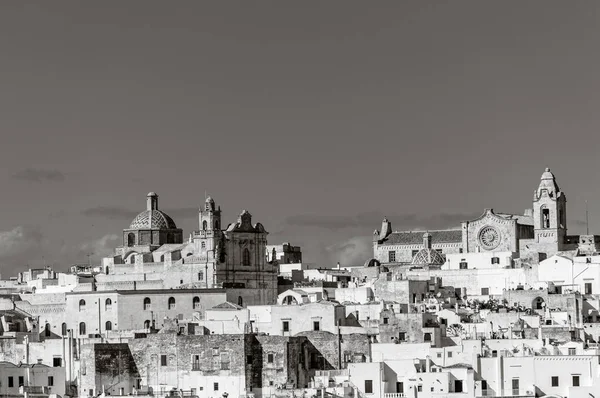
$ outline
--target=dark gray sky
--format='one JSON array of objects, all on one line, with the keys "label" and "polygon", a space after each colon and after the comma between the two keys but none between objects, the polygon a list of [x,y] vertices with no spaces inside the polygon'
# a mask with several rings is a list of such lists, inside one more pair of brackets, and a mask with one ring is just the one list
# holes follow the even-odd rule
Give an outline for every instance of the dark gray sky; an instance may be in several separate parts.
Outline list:
[{"label": "dark gray sky", "polygon": [[86,253],[105,254],[136,213],[144,209],[146,192],[155,191],[161,196],[160,207],[169,211],[186,234],[196,226],[196,210],[208,191],[224,209],[224,223],[231,222],[246,208],[271,231],[270,243],[286,241],[302,245],[307,261],[354,263],[369,257],[371,234],[386,214],[397,229],[447,227],[488,207],[518,214],[528,207],[544,167],[551,167],[567,196],[570,232],[582,232],[586,197],[590,202],[591,228],[598,232],[600,219],[597,151],[600,146],[600,54],[599,3],[552,1],[355,2],[347,1],[170,2],[144,1],[87,2],[5,1],[0,3],[0,109],[2,186],[0,252],[4,276],[19,268],[53,262],[60,268],[74,262],[87,262]]}]

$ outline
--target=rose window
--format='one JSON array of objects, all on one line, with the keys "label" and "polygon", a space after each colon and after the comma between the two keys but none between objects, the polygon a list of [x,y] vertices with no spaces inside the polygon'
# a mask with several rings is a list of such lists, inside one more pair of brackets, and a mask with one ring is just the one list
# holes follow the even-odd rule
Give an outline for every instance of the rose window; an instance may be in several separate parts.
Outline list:
[{"label": "rose window", "polygon": [[498,232],[494,227],[488,226],[482,229],[479,234],[479,241],[482,246],[486,249],[490,250],[495,248],[499,245],[500,241],[500,237]]}]

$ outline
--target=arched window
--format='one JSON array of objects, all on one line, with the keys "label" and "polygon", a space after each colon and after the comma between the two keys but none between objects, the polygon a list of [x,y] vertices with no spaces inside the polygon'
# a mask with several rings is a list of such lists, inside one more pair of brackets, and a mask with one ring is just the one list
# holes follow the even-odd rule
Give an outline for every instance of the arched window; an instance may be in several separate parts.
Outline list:
[{"label": "arched window", "polygon": [[105,330],[107,331],[111,331],[112,329],[112,323],[109,321],[108,320],[105,324]]},{"label": "arched window", "polygon": [[105,311],[110,311],[112,308],[112,300],[109,298],[107,298],[105,302]]},{"label": "arched window", "polygon": [[540,208],[541,225],[543,229],[551,228],[550,227],[550,212],[548,208],[544,205]]},{"label": "arched window", "polygon": [[85,300],[81,299],[79,302],[79,310],[80,312],[84,310],[86,305],[86,304]]},{"label": "arched window", "polygon": [[220,229],[220,225],[218,220],[214,222],[214,228],[215,230],[219,230]]},{"label": "arched window", "polygon": [[45,325],[45,337],[50,337],[51,335],[51,330],[50,325],[51,324],[47,323]]},{"label": "arched window", "polygon": [[79,335],[85,335],[86,333],[86,326],[85,322],[80,322],[79,327]]},{"label": "arched window", "polygon": [[200,298],[197,296],[196,295],[193,299],[193,309],[199,309],[200,307]]},{"label": "arched window", "polygon": [[130,247],[135,245],[135,234],[133,233],[129,233],[127,236],[127,245]]},{"label": "arched window", "polygon": [[151,308],[151,299],[147,297],[145,299],[144,297],[143,306],[144,310],[150,310]]},{"label": "arched window", "polygon": [[202,229],[204,230],[208,230],[207,229],[208,226],[207,221],[203,221],[202,225]]},{"label": "arched window", "polygon": [[250,252],[248,248],[245,248],[243,251],[242,264],[245,266],[250,266]]},{"label": "arched window", "polygon": [[424,341],[429,342],[427,341],[431,341],[431,333],[425,333],[424,336]]},{"label": "arched window", "polygon": [[146,320],[144,323],[144,328],[146,329],[150,329],[150,320]]},{"label": "arched window", "polygon": [[170,310],[175,309],[176,303],[175,298],[171,297],[168,300],[168,309]]},{"label": "arched window", "polygon": [[62,336],[66,336],[67,334],[67,325],[66,323],[62,323],[61,330],[61,332]]},{"label": "arched window", "polygon": [[243,300],[241,296],[238,296],[238,304],[239,306],[243,306]]}]

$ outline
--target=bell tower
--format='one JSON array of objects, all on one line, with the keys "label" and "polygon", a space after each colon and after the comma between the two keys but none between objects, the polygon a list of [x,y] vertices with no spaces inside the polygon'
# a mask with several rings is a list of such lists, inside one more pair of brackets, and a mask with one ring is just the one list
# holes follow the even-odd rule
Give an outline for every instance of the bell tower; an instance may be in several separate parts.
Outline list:
[{"label": "bell tower", "polygon": [[199,210],[199,232],[196,234],[197,248],[201,253],[206,252],[208,256],[211,250],[210,257],[215,259],[215,255],[214,251],[217,245],[217,243],[221,238],[221,209],[215,205],[215,201],[210,196],[205,199],[204,207]]},{"label": "bell tower", "polygon": [[539,251],[549,256],[563,249],[567,232],[566,217],[566,196],[557,185],[556,180],[549,168],[546,168],[542,175],[540,183],[538,187],[534,192],[533,205],[533,220],[535,236],[535,241],[540,244]]}]

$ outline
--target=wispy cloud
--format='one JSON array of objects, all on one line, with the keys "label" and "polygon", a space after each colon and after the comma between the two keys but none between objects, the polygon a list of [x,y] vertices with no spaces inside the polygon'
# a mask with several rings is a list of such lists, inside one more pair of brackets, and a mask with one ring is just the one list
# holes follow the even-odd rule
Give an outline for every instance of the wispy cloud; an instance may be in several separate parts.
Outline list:
[{"label": "wispy cloud", "polygon": [[327,246],[325,251],[329,264],[335,264],[338,262],[342,265],[354,265],[363,264],[365,261],[373,256],[372,239],[368,236],[357,236],[333,245]]},{"label": "wispy cloud", "polygon": [[102,206],[97,207],[89,208],[82,211],[82,214],[89,217],[105,218],[110,219],[132,219],[140,212],[132,210],[118,207]]},{"label": "wispy cloud", "polygon": [[18,180],[33,182],[42,182],[46,181],[53,182],[61,182],[65,180],[65,174],[57,170],[28,168],[27,169],[21,170],[13,174],[12,178]]},{"label": "wispy cloud", "polygon": [[38,229],[29,227],[19,226],[11,230],[0,232],[0,258],[4,259],[9,258],[13,258],[17,256],[24,255],[33,250],[37,250],[41,246],[42,238],[42,234]]},{"label": "wispy cloud", "polygon": [[[89,208],[82,211],[82,214],[89,217],[103,218],[117,220],[129,220],[133,218],[143,210],[134,210],[126,208],[109,206],[96,206],[98,207]],[[174,219],[184,219],[197,217],[198,211],[198,207],[187,207],[183,208],[165,209],[163,211]]]},{"label": "wispy cloud", "polygon": [[105,257],[110,255],[114,252],[114,248],[118,246],[120,242],[120,237],[115,234],[108,234],[98,239],[82,243],[79,247],[77,254],[79,258],[83,258],[85,256],[89,254],[93,254],[96,258],[100,258]]},{"label": "wispy cloud", "polygon": [[[353,228],[365,228],[374,229],[378,228],[385,214],[376,211],[360,213],[352,216],[318,215],[310,214],[290,216],[285,221],[286,225],[294,227],[309,227],[326,229],[331,230],[339,230]],[[475,213],[440,213],[423,216],[415,214],[392,214],[387,216],[395,229],[434,228],[446,228],[456,226],[462,221],[469,220],[479,216],[482,212]]]}]

